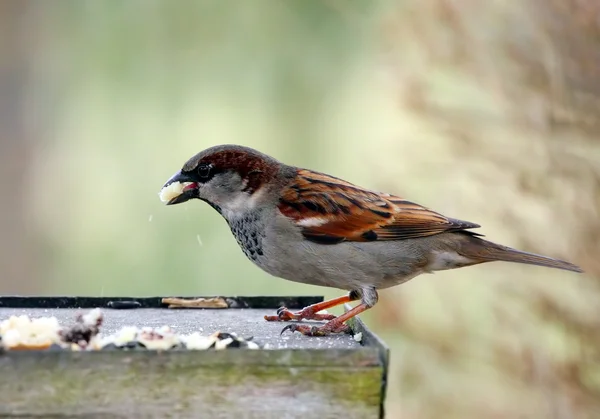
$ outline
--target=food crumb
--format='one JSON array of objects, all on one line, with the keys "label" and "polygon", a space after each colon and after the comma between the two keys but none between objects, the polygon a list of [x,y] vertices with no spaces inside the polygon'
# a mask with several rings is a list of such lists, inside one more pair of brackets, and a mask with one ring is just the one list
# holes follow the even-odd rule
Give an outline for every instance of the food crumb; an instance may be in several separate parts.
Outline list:
[{"label": "food crumb", "polygon": [[219,297],[209,298],[185,299],[174,297],[166,297],[162,299],[160,303],[168,305],[168,308],[228,308],[229,306],[225,299]]},{"label": "food crumb", "polygon": [[180,350],[226,350],[230,348],[244,348],[252,350],[262,349],[264,345],[254,342],[252,335],[244,338],[238,336],[236,332],[216,332],[210,335],[204,335],[197,331],[187,335],[177,333],[174,328],[169,326],[149,327],[124,326],[119,330],[108,336],[101,334],[100,329],[103,324],[103,313],[98,307],[86,313],[77,313],[75,325],[64,328],[60,327],[58,320],[54,317],[31,318],[25,315],[21,316],[12,316],[8,319],[0,323],[0,350],[59,350],[84,351],[113,350],[155,350],[159,351]]}]

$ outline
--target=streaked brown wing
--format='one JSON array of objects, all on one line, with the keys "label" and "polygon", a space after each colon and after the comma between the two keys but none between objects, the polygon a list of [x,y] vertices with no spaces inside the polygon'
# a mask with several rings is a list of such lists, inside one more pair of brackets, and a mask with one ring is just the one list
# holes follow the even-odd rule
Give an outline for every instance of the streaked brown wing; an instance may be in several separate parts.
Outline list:
[{"label": "streaked brown wing", "polygon": [[399,240],[429,236],[448,231],[476,228],[480,225],[447,217],[414,203],[392,195],[373,192],[328,175],[301,169],[293,184],[284,189],[279,205],[281,213],[295,221],[302,229],[302,233],[307,239],[324,244],[332,244],[349,241]]}]

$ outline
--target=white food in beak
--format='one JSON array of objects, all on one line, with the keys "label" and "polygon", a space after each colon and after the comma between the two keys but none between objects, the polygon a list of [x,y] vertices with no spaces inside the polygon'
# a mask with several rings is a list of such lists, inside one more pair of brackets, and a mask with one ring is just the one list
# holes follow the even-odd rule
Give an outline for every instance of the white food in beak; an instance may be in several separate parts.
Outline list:
[{"label": "white food in beak", "polygon": [[161,189],[159,196],[160,200],[164,203],[166,203],[182,194],[184,188],[193,182],[186,182],[182,183],[178,182],[175,182]]}]

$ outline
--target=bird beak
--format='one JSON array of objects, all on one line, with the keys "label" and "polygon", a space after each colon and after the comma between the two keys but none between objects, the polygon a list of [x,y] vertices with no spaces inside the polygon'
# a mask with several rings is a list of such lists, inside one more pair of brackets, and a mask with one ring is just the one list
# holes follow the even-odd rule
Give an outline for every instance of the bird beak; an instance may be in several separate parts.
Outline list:
[{"label": "bird beak", "polygon": [[179,171],[170,178],[163,186],[159,194],[161,200],[168,205],[172,205],[179,204],[198,197],[198,184],[190,176]]}]

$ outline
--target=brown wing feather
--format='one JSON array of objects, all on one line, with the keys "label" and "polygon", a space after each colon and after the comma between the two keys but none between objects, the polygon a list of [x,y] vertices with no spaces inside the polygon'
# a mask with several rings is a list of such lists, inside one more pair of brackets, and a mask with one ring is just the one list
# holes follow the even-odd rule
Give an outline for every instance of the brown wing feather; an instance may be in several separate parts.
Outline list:
[{"label": "brown wing feather", "polygon": [[328,175],[301,169],[293,184],[289,186],[283,191],[279,206],[281,213],[295,221],[302,229],[302,233],[307,239],[322,243],[335,243],[346,241],[399,240],[429,236],[444,232],[480,227],[476,224],[446,217],[417,204],[392,195],[373,192]]}]

